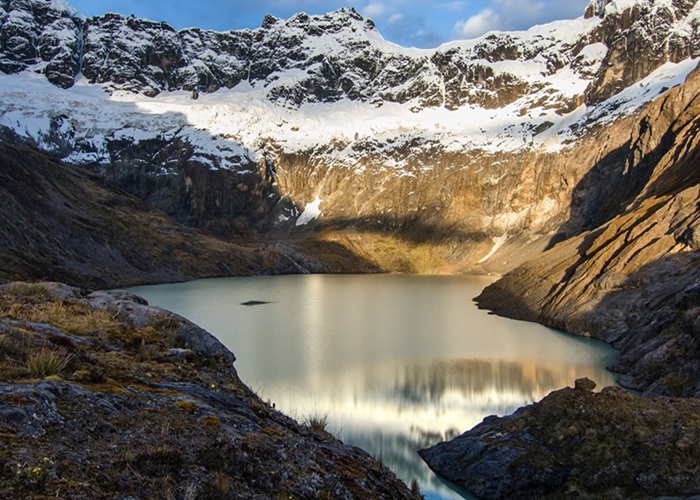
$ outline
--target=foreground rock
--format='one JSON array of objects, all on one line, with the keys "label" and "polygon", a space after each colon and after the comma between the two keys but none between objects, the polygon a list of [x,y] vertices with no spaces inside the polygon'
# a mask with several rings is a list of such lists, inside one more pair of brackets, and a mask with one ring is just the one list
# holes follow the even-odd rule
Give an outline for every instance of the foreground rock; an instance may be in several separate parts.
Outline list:
[{"label": "foreground rock", "polygon": [[694,399],[642,398],[631,395],[618,388],[606,388],[600,393],[590,392],[590,380],[578,382],[575,389],[568,388],[552,393],[540,402],[521,409],[511,416],[486,418],[480,425],[456,438],[419,452],[433,470],[443,477],[465,488],[481,498],[630,498],[683,497],[700,494],[700,402]]},{"label": "foreground rock", "polygon": [[143,300],[123,292],[96,292],[88,295],[66,285],[13,283],[0,287],[0,468],[0,498],[55,497],[78,498],[416,498],[396,476],[361,449],[344,445],[318,426],[302,425],[265,404],[239,380],[233,367],[234,355],[205,331],[177,316],[146,304]]}]

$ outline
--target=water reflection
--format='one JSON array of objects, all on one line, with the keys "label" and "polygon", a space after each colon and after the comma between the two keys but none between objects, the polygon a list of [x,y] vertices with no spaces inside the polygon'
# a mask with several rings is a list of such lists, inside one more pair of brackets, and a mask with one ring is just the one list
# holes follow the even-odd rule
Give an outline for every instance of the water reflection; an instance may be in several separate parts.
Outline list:
[{"label": "water reflection", "polygon": [[[281,410],[297,418],[328,413],[332,431],[347,443],[357,445],[378,456],[407,482],[417,478],[426,497],[453,498],[457,496],[434,476],[416,454],[417,449],[457,435],[480,422],[486,415],[510,413],[522,405],[537,401],[553,390],[572,384],[575,379],[585,375],[597,381],[600,387],[614,383],[614,376],[603,368],[614,359],[614,351],[603,344],[555,332],[538,325],[504,319],[477,309],[471,301],[489,281],[482,278],[379,275],[375,276],[297,276],[220,279],[133,289],[153,303],[174,310],[212,332],[238,355],[237,367],[242,379]],[[240,304],[249,301],[269,302],[252,308]]]},{"label": "water reflection", "polygon": [[272,401],[281,402],[283,409],[301,417],[329,411],[332,431],[346,442],[360,446],[381,459],[407,481],[417,477],[424,490],[444,489],[422,462],[416,460],[416,450],[460,434],[478,423],[487,415],[511,413],[520,406],[539,400],[551,391],[571,384],[577,377],[586,375],[602,382],[613,383],[612,377],[601,367],[592,370],[590,366],[550,364],[530,360],[510,361],[466,359],[462,360],[439,360],[411,363],[385,363],[328,373],[312,388],[288,380],[266,385],[262,392]]}]

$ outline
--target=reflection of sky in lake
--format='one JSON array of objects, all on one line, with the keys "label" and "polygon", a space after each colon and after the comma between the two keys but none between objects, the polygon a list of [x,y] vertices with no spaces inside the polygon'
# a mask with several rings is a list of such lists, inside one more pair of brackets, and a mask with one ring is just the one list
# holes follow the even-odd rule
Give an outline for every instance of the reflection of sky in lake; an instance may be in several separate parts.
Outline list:
[{"label": "reflection of sky in lake", "polygon": [[[523,405],[540,399],[552,390],[572,385],[576,377],[587,376],[602,386],[614,383],[614,377],[603,367],[614,359],[614,351],[603,344],[555,332],[538,325],[501,318],[477,309],[471,300],[490,282],[490,278],[392,275],[366,276],[340,276],[317,275],[200,280],[188,283],[135,288],[136,292],[155,304],[179,313],[212,332],[237,355],[236,367],[242,379],[265,399],[275,402],[278,408],[299,419],[312,415],[329,414],[332,432],[347,443],[360,446],[381,459],[409,483],[415,476],[427,497],[456,496],[434,477],[416,454],[417,449],[458,434],[476,425],[487,415],[509,413]],[[250,300],[270,302],[252,306],[240,305]]]}]

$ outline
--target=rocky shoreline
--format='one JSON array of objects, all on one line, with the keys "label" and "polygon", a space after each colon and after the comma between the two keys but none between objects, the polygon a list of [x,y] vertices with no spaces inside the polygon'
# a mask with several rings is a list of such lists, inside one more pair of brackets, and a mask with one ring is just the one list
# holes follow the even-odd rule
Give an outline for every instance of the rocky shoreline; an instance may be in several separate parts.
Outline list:
[{"label": "rocky shoreline", "polygon": [[608,387],[597,393],[591,392],[596,384],[587,379],[579,379],[574,387],[553,392],[540,402],[520,409],[512,415],[503,417],[488,417],[479,425],[451,441],[441,443],[419,452],[432,469],[442,476],[484,499],[565,498],[632,498],[641,499],[667,497],[684,498],[700,494],[700,400],[679,398],[643,398],[635,396],[617,387]]},{"label": "rocky shoreline", "polygon": [[[649,105],[635,121],[625,150],[635,162],[618,162],[619,172],[604,164],[592,170],[578,189],[581,204],[595,195],[601,202],[582,211],[572,203],[570,224],[580,224],[576,217],[586,216],[585,230],[551,244],[548,250],[522,264],[485,289],[477,299],[479,306],[503,316],[537,322],[578,335],[602,339],[620,350],[619,359],[609,368],[622,374],[619,383],[645,397],[632,396],[619,389],[606,389],[598,395],[579,389],[564,389],[505,418],[487,418],[483,423],[454,440],[421,452],[434,471],[484,498],[578,497],[583,498],[632,498],[687,497],[700,494],[697,448],[700,438],[698,419],[700,388],[700,273],[698,243],[700,180],[697,176],[700,74],[696,69],[681,87],[671,89],[665,97]],[[628,189],[623,193],[606,192],[606,186],[616,185],[618,175]]]},{"label": "rocky shoreline", "polygon": [[0,287],[0,498],[232,498],[398,498],[421,498],[378,461],[358,448],[345,445],[324,430],[322,421],[309,415],[305,423],[296,422],[264,402],[240,381],[233,366],[234,356],[210,334],[175,314],[148,305],[143,299],[118,291],[88,293],[59,283],[10,283]]}]

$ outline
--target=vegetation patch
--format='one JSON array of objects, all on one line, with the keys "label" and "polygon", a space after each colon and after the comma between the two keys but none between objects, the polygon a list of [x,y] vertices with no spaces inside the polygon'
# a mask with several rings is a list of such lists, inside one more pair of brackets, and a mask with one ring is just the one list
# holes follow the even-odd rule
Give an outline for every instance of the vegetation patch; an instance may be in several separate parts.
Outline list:
[{"label": "vegetation patch", "polygon": [[27,356],[27,368],[30,374],[35,377],[46,377],[60,374],[68,366],[72,359],[72,355],[68,354],[62,350],[52,350],[44,348],[32,353]]},{"label": "vegetation patch", "polygon": [[540,402],[522,409],[510,416],[489,418],[473,429],[449,442],[441,443],[420,453],[435,471],[478,495],[491,498],[495,492],[502,497],[566,498],[584,493],[583,498],[645,498],[686,496],[700,491],[700,477],[697,473],[700,462],[700,401],[694,399],[640,398],[615,387],[596,393],[580,388],[563,390],[552,393]]}]

